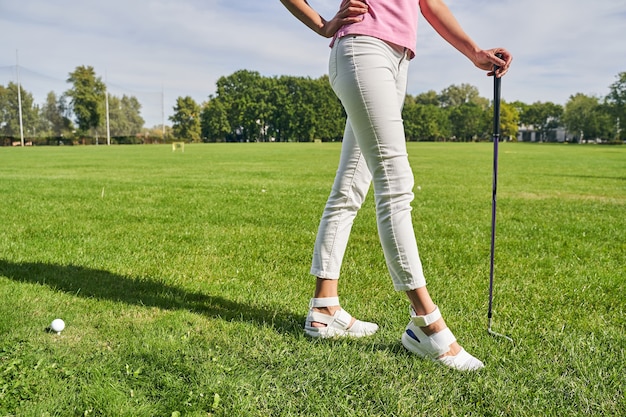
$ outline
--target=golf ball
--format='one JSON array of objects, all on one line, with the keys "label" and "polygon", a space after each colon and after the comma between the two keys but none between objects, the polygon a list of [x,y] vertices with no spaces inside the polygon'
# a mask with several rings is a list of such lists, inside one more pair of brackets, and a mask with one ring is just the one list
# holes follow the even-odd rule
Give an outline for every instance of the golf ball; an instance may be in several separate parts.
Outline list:
[{"label": "golf ball", "polygon": [[57,319],[53,320],[50,326],[51,330],[57,333],[60,333],[65,328],[65,324],[63,320],[61,319]]}]

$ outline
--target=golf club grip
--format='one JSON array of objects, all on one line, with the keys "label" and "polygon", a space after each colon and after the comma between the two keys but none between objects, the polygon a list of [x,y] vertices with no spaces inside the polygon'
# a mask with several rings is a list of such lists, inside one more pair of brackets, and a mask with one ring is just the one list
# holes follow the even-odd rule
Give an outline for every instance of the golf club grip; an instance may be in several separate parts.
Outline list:
[{"label": "golf club grip", "polygon": [[[493,100],[494,108],[494,135],[499,141],[500,133],[500,116],[501,78],[495,76],[495,71],[500,67],[495,63],[493,68],[494,74],[494,102]],[[496,53],[495,56],[501,59],[504,57],[501,53]]]},{"label": "golf club grip", "polygon": [[[503,59],[503,54],[501,53],[496,53],[495,56],[500,59]],[[496,64],[494,64],[494,71],[500,68],[501,67]]]}]

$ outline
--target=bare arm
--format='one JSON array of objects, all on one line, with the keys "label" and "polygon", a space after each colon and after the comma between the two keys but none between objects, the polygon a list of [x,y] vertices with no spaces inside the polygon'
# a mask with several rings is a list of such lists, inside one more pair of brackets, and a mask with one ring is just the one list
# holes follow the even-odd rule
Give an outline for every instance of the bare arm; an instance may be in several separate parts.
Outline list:
[{"label": "bare arm", "polygon": [[[500,66],[496,73],[496,77],[501,77],[508,71],[512,58],[511,54],[504,48],[495,48],[488,50],[484,50],[478,47],[475,43],[464,31],[456,19],[443,0],[419,0],[421,11],[423,15],[429,23],[440,35],[444,39],[453,46],[474,63],[475,66],[484,70],[489,71],[487,75],[493,75],[493,64]],[[502,59],[496,57],[496,54],[502,54]]]},{"label": "bare arm", "polygon": [[329,38],[333,36],[339,28],[346,24],[358,22],[362,20],[362,15],[368,11],[367,5],[364,1],[358,0],[343,0],[338,12],[331,20],[327,21],[309,5],[307,0],[280,0],[283,5],[297,18],[308,27],[320,35]]}]

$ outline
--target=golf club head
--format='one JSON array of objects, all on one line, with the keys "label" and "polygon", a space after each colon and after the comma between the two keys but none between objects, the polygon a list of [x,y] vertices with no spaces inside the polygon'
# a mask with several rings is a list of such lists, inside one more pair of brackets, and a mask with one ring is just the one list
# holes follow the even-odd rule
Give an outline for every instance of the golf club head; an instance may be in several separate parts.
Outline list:
[{"label": "golf club head", "polygon": [[496,337],[500,337],[508,340],[513,343],[514,343],[513,339],[510,337],[500,333],[496,332],[492,330],[491,319],[491,317],[489,317],[488,328],[487,330],[489,334]]},{"label": "golf club head", "polygon": [[493,336],[498,337],[504,338],[512,343],[514,343],[513,339],[510,337],[500,333],[498,333],[494,331],[489,327],[488,329],[488,333]]}]

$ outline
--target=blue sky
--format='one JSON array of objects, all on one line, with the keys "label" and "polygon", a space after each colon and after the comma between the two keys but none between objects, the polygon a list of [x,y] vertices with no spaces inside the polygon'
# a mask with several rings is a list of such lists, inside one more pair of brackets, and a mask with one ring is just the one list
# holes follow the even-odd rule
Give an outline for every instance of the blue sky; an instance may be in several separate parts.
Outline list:
[{"label": "blue sky", "polygon": [[[328,40],[318,36],[292,17],[278,0],[80,0],[0,0],[0,85],[16,79],[16,58],[20,65],[20,79],[25,89],[35,95],[36,102],[42,103],[48,90],[60,94],[70,86],[64,80],[78,65],[90,65],[106,81],[112,94],[135,94],[142,102],[148,123],[159,123],[162,90],[167,117],[177,97],[189,95],[200,103],[214,92],[217,79],[240,69],[257,71],[266,76],[287,75],[318,77],[327,73]],[[514,64],[502,84],[502,97],[508,101],[520,100],[529,103],[551,101],[562,105],[575,93],[604,96],[619,72],[626,72],[626,0],[447,0],[448,5],[464,28],[481,47],[505,46],[514,54]],[[464,57],[447,44],[421,19],[419,25],[417,55],[411,65],[408,92],[413,95],[430,90],[440,91],[450,85],[466,83],[476,86],[484,97],[492,96],[492,82]],[[324,17],[331,18],[340,0],[309,0]]]}]

